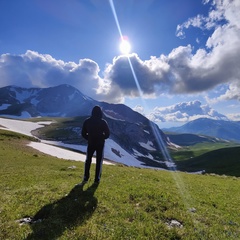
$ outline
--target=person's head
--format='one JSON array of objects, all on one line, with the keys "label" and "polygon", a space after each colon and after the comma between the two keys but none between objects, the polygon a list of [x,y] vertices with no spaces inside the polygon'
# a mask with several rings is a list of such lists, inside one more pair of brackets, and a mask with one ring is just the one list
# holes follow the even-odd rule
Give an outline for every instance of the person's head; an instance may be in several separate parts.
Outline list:
[{"label": "person's head", "polygon": [[92,113],[92,117],[101,118],[102,118],[102,111],[100,107],[101,106],[95,106],[94,108],[93,106]]}]

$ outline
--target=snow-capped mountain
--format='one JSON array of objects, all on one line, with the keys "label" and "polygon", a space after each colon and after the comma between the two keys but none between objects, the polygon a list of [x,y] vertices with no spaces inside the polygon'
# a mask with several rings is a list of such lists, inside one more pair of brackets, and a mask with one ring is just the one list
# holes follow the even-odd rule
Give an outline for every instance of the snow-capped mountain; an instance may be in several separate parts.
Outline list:
[{"label": "snow-capped mountain", "polygon": [[[146,166],[150,166],[163,167],[162,161],[165,161],[163,152],[166,146],[173,146],[172,144],[162,131],[158,127],[158,126],[139,113],[134,111],[125,105],[121,104],[111,104],[104,102],[99,102],[84,95],[80,91],[73,87],[68,85],[61,85],[56,87],[46,88],[24,88],[12,86],[0,88],[0,115],[9,116],[13,118],[46,117],[69,117],[76,118],[76,121],[69,122],[55,128],[55,132],[59,129],[63,129],[68,131],[67,136],[65,131],[61,139],[53,138],[51,140],[61,141],[68,144],[69,143],[73,144],[81,142],[80,130],[83,119],[91,114],[92,108],[96,105],[102,106],[104,116],[108,123],[111,131],[110,140],[112,144],[111,150],[115,155],[119,163],[126,153],[132,156],[133,161],[135,160]],[[121,148],[114,147],[119,145]],[[59,132],[55,136],[59,136]]]},{"label": "snow-capped mountain", "polygon": [[71,116],[84,115],[90,108],[96,104],[96,101],[84,95],[76,89],[68,85],[60,85],[60,86],[48,88],[24,88],[12,86],[5,87],[0,89],[0,115],[12,115],[20,117],[36,117],[51,116],[58,117]]}]

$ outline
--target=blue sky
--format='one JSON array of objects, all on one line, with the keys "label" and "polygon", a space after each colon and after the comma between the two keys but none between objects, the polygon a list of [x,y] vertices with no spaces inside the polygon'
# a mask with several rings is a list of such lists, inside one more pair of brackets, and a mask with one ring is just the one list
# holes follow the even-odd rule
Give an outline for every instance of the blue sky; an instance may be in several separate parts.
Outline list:
[{"label": "blue sky", "polygon": [[[210,117],[216,119],[223,119],[240,120],[240,13],[240,2],[236,0],[180,0],[87,0],[20,0],[0,1],[0,87],[15,85],[26,87],[50,87],[65,83],[72,85],[85,94],[97,100],[105,101],[113,103],[123,103],[140,112],[159,124],[160,127],[179,125],[200,117]],[[122,35],[127,36],[131,46],[131,53],[125,56],[120,52],[119,47],[121,37],[119,29]]]}]

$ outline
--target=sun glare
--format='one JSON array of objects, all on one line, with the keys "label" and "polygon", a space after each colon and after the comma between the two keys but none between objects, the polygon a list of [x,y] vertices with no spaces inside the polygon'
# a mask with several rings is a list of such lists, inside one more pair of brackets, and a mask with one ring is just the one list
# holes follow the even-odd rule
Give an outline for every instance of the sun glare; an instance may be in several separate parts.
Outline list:
[{"label": "sun glare", "polygon": [[120,46],[119,47],[122,54],[129,54],[131,50],[131,46],[128,40],[129,39],[123,38],[122,37],[120,44]]}]

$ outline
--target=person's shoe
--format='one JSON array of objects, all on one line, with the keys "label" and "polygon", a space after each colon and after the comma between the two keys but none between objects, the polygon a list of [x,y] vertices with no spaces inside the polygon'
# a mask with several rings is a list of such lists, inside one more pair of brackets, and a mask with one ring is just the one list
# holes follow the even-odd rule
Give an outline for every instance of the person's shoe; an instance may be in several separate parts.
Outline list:
[{"label": "person's shoe", "polygon": [[99,181],[94,181],[94,184],[97,185],[101,182]]}]

